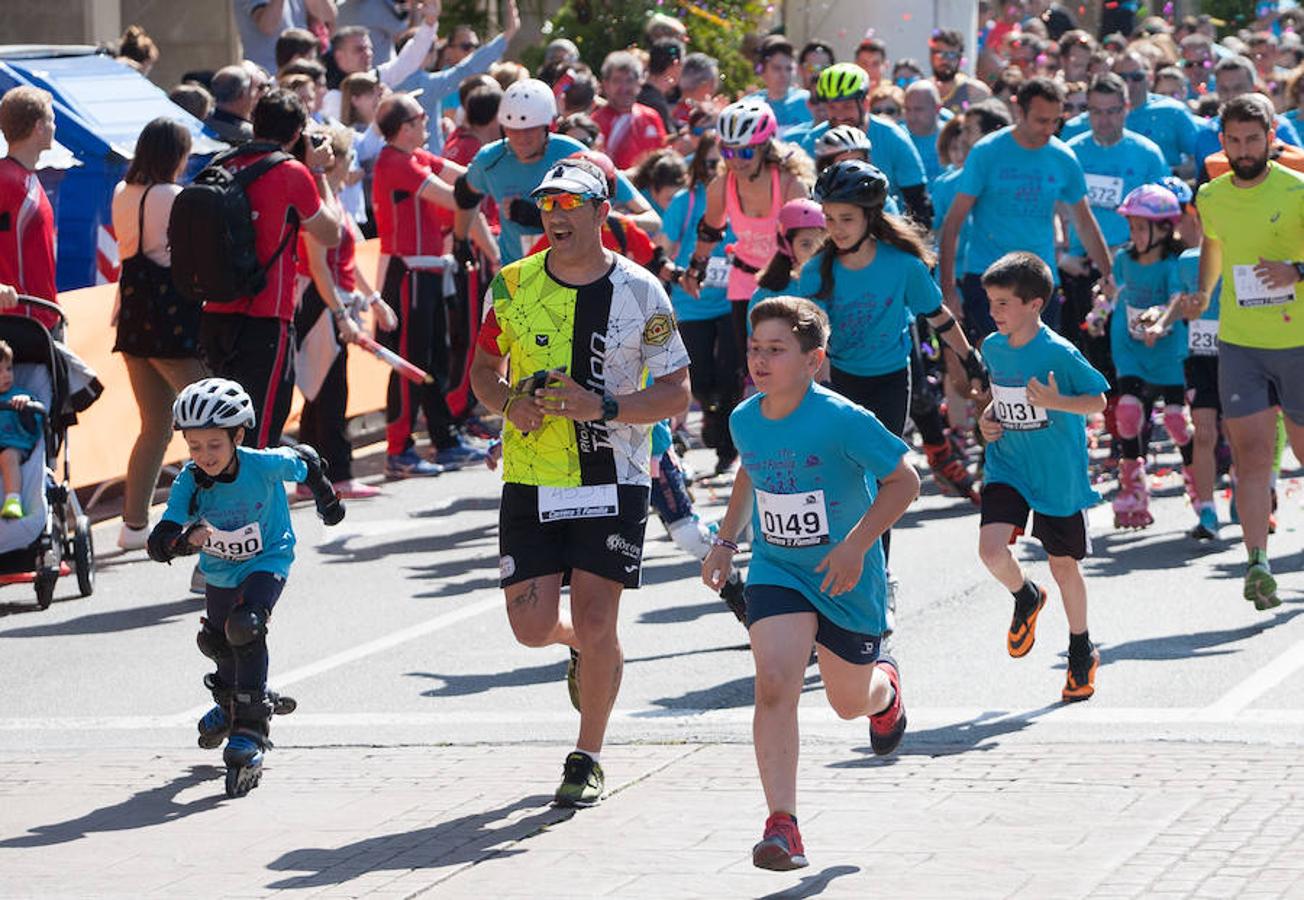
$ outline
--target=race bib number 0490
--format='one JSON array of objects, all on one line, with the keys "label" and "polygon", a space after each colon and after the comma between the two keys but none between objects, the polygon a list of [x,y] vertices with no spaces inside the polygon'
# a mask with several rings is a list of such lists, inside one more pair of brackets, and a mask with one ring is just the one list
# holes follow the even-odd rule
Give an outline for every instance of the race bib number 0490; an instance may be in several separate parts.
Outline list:
[{"label": "race bib number 0490", "polygon": [[767,543],[775,546],[796,548],[821,545],[830,543],[828,516],[823,490],[819,490],[792,494],[775,494],[756,489],[756,495],[762,535]]},{"label": "race bib number 0490", "polygon": [[1048,427],[1050,423],[1045,409],[1034,406],[1028,398],[1026,387],[1009,387],[992,384],[994,416],[1004,429],[1018,431],[1036,430]]}]

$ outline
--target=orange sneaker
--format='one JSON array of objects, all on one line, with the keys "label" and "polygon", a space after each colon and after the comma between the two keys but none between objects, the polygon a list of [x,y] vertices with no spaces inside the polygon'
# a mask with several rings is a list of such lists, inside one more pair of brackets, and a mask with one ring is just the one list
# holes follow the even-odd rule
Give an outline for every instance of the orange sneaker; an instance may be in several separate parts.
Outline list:
[{"label": "orange sneaker", "polygon": [[1062,701],[1068,703],[1089,700],[1094,695],[1094,679],[1100,660],[1099,650],[1093,646],[1090,656],[1082,663],[1076,663],[1070,658],[1067,669],[1066,683],[1062,693]]},{"label": "orange sneaker", "polygon": [[1026,655],[1032,648],[1035,642],[1036,625],[1039,614],[1046,604],[1048,594],[1044,588],[1038,587],[1039,597],[1037,605],[1026,619],[1019,617],[1016,607],[1007,636],[1007,648],[1010,658],[1020,658]]}]

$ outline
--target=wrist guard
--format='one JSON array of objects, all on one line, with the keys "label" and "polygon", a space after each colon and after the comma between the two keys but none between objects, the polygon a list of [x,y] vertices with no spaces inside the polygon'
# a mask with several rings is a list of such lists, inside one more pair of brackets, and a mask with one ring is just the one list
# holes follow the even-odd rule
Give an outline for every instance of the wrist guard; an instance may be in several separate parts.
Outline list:
[{"label": "wrist guard", "polygon": [[307,476],[303,482],[312,493],[319,518],[328,526],[336,525],[344,518],[345,509],[326,477],[327,466],[313,447],[306,444],[298,444],[291,449],[305,462],[307,469]]},{"label": "wrist guard", "polygon": [[696,233],[698,238],[703,241],[710,243],[718,243],[724,239],[724,229],[710,226],[703,218],[698,224]]}]

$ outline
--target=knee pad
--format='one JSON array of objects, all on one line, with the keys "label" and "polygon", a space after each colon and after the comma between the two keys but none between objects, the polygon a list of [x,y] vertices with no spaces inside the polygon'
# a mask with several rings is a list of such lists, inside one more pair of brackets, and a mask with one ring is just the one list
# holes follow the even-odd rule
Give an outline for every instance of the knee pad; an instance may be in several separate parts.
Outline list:
[{"label": "knee pad", "polygon": [[696,516],[688,516],[669,526],[670,537],[676,546],[687,554],[698,560],[704,560],[711,548],[711,535],[709,529],[701,523]]},{"label": "knee pad", "polygon": [[258,641],[266,635],[267,612],[261,608],[241,605],[232,610],[227,618],[225,626],[225,636],[231,647],[239,650]]},{"label": "knee pad", "polygon": [[1192,440],[1192,426],[1185,406],[1172,405],[1166,406],[1163,415],[1164,426],[1175,443],[1179,446],[1185,446]]},{"label": "knee pad", "polygon": [[1143,423],[1145,412],[1144,406],[1138,397],[1131,395],[1124,395],[1119,398],[1115,413],[1115,419],[1119,437],[1125,439],[1133,439],[1139,436]]},{"label": "knee pad", "polygon": [[203,626],[196,636],[197,645],[202,654],[215,662],[220,663],[230,658],[233,652],[225,634],[211,627],[205,618]]}]

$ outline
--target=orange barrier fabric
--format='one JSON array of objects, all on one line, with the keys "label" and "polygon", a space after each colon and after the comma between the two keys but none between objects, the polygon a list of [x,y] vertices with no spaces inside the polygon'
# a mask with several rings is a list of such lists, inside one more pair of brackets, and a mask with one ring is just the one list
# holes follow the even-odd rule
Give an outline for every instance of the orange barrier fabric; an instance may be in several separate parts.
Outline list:
[{"label": "orange barrier fabric", "polygon": [[[68,318],[68,342],[74,352],[96,371],[105,389],[100,399],[79,417],[79,422],[69,433],[73,485],[78,488],[124,478],[131,450],[140,428],[140,417],[121,355],[112,352],[116,329],[110,324],[117,288],[116,284],[106,284],[62,293],[59,299]],[[367,353],[354,348],[349,354],[348,373],[350,395],[347,415],[354,416],[384,408],[389,367]],[[357,245],[358,268],[368,277],[377,270],[378,242],[373,240]],[[179,433],[169,446],[166,458],[169,462],[184,460],[188,455]],[[296,421],[303,401],[296,391],[290,422]]]}]

